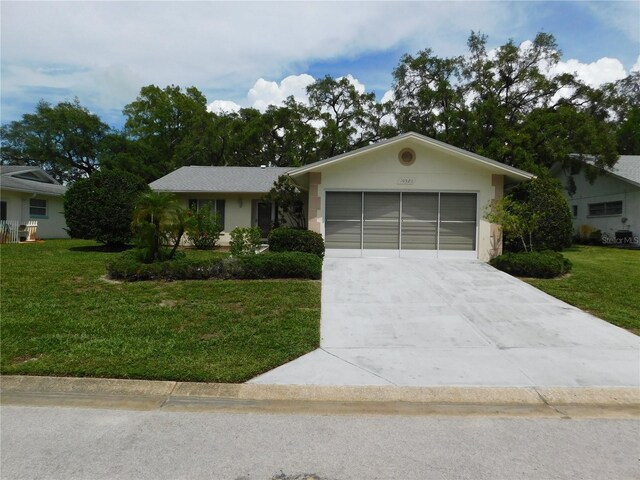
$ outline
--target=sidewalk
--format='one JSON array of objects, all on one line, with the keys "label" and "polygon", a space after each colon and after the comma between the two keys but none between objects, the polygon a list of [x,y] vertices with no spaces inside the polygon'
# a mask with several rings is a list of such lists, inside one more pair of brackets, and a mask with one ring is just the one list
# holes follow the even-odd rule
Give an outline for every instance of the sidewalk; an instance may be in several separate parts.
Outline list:
[{"label": "sidewalk", "polygon": [[256,413],[282,413],[350,415],[473,415],[550,417],[555,418],[640,418],[640,389],[631,387],[577,388],[501,387],[399,387],[391,386],[339,387],[294,385],[228,384],[83,378],[11,376],[2,376],[0,380],[0,405],[49,406],[138,410]]}]

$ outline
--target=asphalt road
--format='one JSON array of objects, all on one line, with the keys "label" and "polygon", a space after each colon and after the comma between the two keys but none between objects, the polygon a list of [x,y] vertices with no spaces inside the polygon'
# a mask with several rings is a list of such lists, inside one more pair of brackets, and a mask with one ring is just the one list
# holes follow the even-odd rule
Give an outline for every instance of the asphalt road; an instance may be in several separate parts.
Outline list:
[{"label": "asphalt road", "polygon": [[640,479],[640,421],[636,420],[460,417],[339,416],[204,413],[6,406],[0,410],[1,479],[232,479],[236,480],[305,479],[339,480],[354,479],[597,479]]}]

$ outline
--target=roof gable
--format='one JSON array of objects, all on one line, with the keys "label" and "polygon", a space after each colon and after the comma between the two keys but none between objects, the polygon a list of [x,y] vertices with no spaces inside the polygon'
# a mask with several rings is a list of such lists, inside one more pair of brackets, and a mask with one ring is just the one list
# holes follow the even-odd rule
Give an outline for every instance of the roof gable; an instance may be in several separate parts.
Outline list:
[{"label": "roof gable", "polygon": [[327,166],[346,161],[363,155],[374,150],[396,143],[400,143],[410,140],[416,141],[433,148],[447,152],[465,161],[473,162],[478,165],[481,165],[519,181],[531,179],[535,177],[534,175],[519,169],[501,163],[465,150],[413,132],[410,132],[349,152],[297,168],[289,172],[289,176],[296,177],[312,171],[320,171]]},{"label": "roof gable", "polygon": [[36,193],[55,196],[60,196],[65,193],[66,187],[58,182],[39,167],[29,166],[0,166],[0,188],[8,190],[31,193]]}]

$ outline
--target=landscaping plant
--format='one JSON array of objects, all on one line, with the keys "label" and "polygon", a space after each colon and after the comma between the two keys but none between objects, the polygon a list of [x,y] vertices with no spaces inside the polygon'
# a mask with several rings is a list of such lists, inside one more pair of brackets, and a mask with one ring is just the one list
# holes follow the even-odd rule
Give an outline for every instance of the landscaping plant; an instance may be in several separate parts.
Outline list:
[{"label": "landscaping plant", "polygon": [[514,251],[552,250],[558,251],[571,245],[572,241],[573,228],[569,206],[560,189],[560,185],[556,180],[546,177],[539,177],[516,187],[511,193],[500,199],[492,201],[486,209],[484,218],[490,222],[501,226],[504,236],[504,246],[507,251]]},{"label": "landscaping plant", "polygon": [[231,254],[235,256],[255,254],[261,243],[261,232],[259,228],[255,227],[235,227],[230,234],[230,241],[229,245]]},{"label": "landscaping plant", "polygon": [[273,186],[269,193],[265,196],[265,200],[276,204],[278,208],[276,219],[276,225],[290,224],[293,228],[306,229],[306,220],[304,204],[304,195],[293,181],[288,175],[282,175],[275,181]]},{"label": "landscaping plant", "polygon": [[136,199],[142,193],[148,191],[148,187],[144,181],[134,175],[121,171],[97,171],[87,178],[83,178],[76,181],[69,186],[64,196],[64,214],[67,226],[67,231],[72,238],[93,239],[110,246],[116,246],[128,244],[131,240],[132,234],[131,226]]},{"label": "landscaping plant", "polygon": [[280,227],[272,230],[268,237],[269,250],[272,252],[303,252],[312,253],[321,258],[324,257],[325,249],[324,241],[322,237],[319,233],[307,230],[296,229],[287,227]]},{"label": "landscaping plant", "polygon": [[137,201],[134,213],[133,228],[136,233],[136,244],[142,253],[145,262],[149,263],[173,259],[185,231],[186,217],[185,209],[181,207],[174,194],[163,192],[149,192],[140,196]]},{"label": "landscaping plant", "polygon": [[496,268],[512,275],[525,277],[538,278],[554,278],[569,272],[572,267],[571,262],[558,252],[548,251],[540,252],[508,252],[491,260],[490,264]]},{"label": "landscaping plant", "polygon": [[218,241],[222,232],[223,228],[221,224],[219,215],[212,213],[208,204],[204,204],[201,208],[193,207],[186,213],[187,217],[186,222],[186,233],[190,241],[196,249],[203,250],[213,249]]},{"label": "landscaping plant", "polygon": [[317,255],[301,252],[291,252],[269,253],[258,255],[243,255],[229,258],[226,254],[213,254],[207,258],[193,258],[193,251],[187,252],[180,252],[174,259],[147,263],[141,257],[138,251],[127,251],[110,260],[107,264],[107,273],[109,278],[116,280],[134,281],[153,280],[175,281],[179,280],[232,279],[267,279],[284,278],[317,279],[321,278],[322,266],[322,261]]}]

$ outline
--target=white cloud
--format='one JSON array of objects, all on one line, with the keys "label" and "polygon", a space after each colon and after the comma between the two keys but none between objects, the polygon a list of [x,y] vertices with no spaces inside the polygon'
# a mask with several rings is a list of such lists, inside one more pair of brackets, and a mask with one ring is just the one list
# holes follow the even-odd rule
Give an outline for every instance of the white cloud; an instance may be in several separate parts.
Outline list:
[{"label": "white cloud", "polygon": [[389,101],[393,101],[395,98],[394,92],[393,89],[389,89],[391,90],[387,90],[383,95],[380,101],[380,103],[385,103]]},{"label": "white cloud", "polygon": [[635,64],[631,67],[631,72],[640,72],[640,55],[639,55],[637,60]]},{"label": "white cloud", "polygon": [[355,78],[350,74],[348,74],[345,76],[339,77],[335,80],[341,80],[345,78],[350,82],[358,93],[361,94],[365,93],[365,85]]},{"label": "white cloud", "polygon": [[[268,81],[262,78],[257,80],[247,94],[247,101],[245,106],[255,108],[263,112],[271,105],[280,106],[289,96],[293,96],[296,101],[308,104],[307,86],[315,82],[315,78],[308,74],[286,76],[280,83],[273,81]],[[228,108],[232,107],[234,112],[238,110],[242,107],[234,102],[226,100],[216,100],[208,105],[209,111],[224,111],[224,108]],[[339,80],[345,78],[353,85],[357,92],[363,94],[366,90],[365,85],[351,74],[336,78]]]},{"label": "white cloud", "polygon": [[606,83],[609,83],[626,77],[627,73],[624,68],[623,64],[617,59],[613,58],[603,57],[592,63],[583,63],[575,59],[570,59],[566,61],[562,61],[550,68],[550,74],[556,75],[566,73],[575,73],[577,77],[591,87],[598,87]]},{"label": "white cloud", "polygon": [[[532,6],[530,2],[464,2],[464,9],[459,2],[369,2],[365,8],[358,2],[92,2],[2,2],[1,29],[2,59],[2,120],[17,118],[31,101],[34,106],[40,97],[53,102],[78,95],[84,105],[118,111],[135,97],[142,86],[149,84],[195,86],[210,99],[223,98],[236,104],[261,108],[278,101],[288,92],[303,97],[304,76],[287,74],[309,71],[309,65],[324,62],[335,65],[344,59],[355,61],[363,54],[392,51],[411,52],[428,47],[441,56],[458,55],[465,51],[470,29],[486,33],[494,46],[519,32],[530,30]],[[616,15],[607,13],[610,1],[594,7],[597,15],[614,25],[619,23],[637,40],[637,15],[631,6],[616,7]],[[380,68],[372,64],[365,69],[370,77],[358,72],[362,81],[372,85],[371,76],[380,78]],[[258,86],[256,79],[283,79],[280,83],[266,81]],[[285,80],[292,77],[297,83],[287,84]],[[376,90],[386,88],[376,81]],[[244,96],[251,88],[253,97]]]},{"label": "white cloud", "polygon": [[218,114],[231,113],[239,111],[242,107],[236,103],[232,101],[222,100],[216,100],[208,104],[207,109],[210,113],[211,112]]},{"label": "white cloud", "polygon": [[[462,11],[456,6],[434,2],[372,2],[365,8],[354,2],[255,2],[60,2],[3,2],[1,20],[3,117],[16,116],[8,107],[37,101],[31,87],[49,102],[76,95],[97,105],[107,103],[111,109],[120,109],[135,98],[141,87],[149,84],[195,86],[211,99],[225,97],[239,104],[244,101],[242,96],[257,78],[281,78],[291,72],[305,71],[309,63],[347,58],[352,59],[365,52],[383,51],[400,47],[409,51],[429,45],[444,56],[462,51],[471,26],[491,34],[502,24],[507,24],[515,14],[499,5],[471,3]],[[275,90],[258,85],[252,102],[261,107],[277,100],[284,90],[295,87],[280,83]],[[16,75],[5,76],[12,69]]]},{"label": "white cloud", "polygon": [[261,111],[265,111],[269,105],[279,105],[291,95],[299,102],[307,103],[307,98],[306,87],[316,80],[310,75],[304,74],[299,75],[291,75],[283,79],[279,84],[274,81],[269,81],[259,78],[247,94],[249,105]]}]

